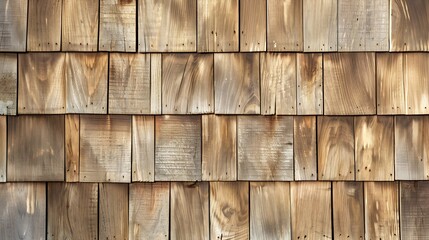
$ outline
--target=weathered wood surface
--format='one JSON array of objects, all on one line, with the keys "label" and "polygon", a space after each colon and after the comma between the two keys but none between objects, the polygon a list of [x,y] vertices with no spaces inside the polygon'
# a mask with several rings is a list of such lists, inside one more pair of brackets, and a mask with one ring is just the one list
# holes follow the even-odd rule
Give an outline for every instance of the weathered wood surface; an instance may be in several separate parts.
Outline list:
[{"label": "weathered wood surface", "polygon": [[297,88],[296,92],[297,102],[297,111],[298,115],[319,115],[323,114],[323,79],[322,54],[297,54]]},{"label": "weathered wood surface", "polygon": [[8,117],[8,141],[8,148],[7,177],[8,181],[64,181],[64,161],[65,157],[64,152],[64,144],[65,134],[64,136],[65,123],[64,116],[58,115],[54,116],[30,116]]},{"label": "weathered wood surface", "polygon": [[249,52],[266,51],[266,41],[267,5],[267,1],[253,0],[246,0],[240,2],[240,52]]},{"label": "weathered wood surface", "polygon": [[197,28],[197,0],[139,0],[138,19],[138,35],[139,43],[138,52],[196,52]]},{"label": "weathered wood surface", "polygon": [[94,183],[48,183],[47,206],[48,210],[47,213],[48,217],[47,224],[47,240],[64,239],[98,239],[98,184]]},{"label": "weathered wood surface", "polygon": [[169,217],[170,195],[170,183],[166,182],[165,183],[160,182],[156,183],[134,183],[129,185],[129,240],[148,239],[169,239]]},{"label": "weathered wood surface", "polygon": [[132,182],[140,181],[149,182],[153,182],[155,174],[154,168],[155,162],[155,121],[154,116],[132,116]]},{"label": "weathered wood surface", "polygon": [[7,117],[5,116],[0,116],[0,182],[6,182],[6,176],[7,158]]},{"label": "weathered wood surface", "polygon": [[375,78],[375,53],[332,53],[324,55],[324,107],[326,115],[371,115],[376,113]]},{"label": "weathered wood surface", "polygon": [[292,239],[317,239],[332,239],[331,196],[331,182],[290,182],[291,208]]},{"label": "weathered wood surface", "polygon": [[177,182],[175,183],[171,183],[170,232],[170,239],[209,239],[209,184],[206,182],[194,182],[196,183],[186,182],[181,183]]},{"label": "weathered wood surface", "polygon": [[[403,59],[404,73],[406,108],[407,114],[429,114],[429,100],[428,102],[429,94],[429,54],[423,53],[408,53],[404,55]],[[429,4],[427,4],[428,8],[429,10]]]},{"label": "weathered wood surface", "polygon": [[197,114],[212,113],[214,112],[213,65],[213,54],[167,54],[162,56],[162,114]]},{"label": "weathered wood surface", "polygon": [[260,91],[259,68],[259,54],[246,53],[238,54],[228,53],[230,54],[214,54],[214,75],[215,97],[215,114],[260,114]]},{"label": "weathered wood surface", "polygon": [[99,1],[77,0],[63,0],[62,13],[62,51],[97,51],[98,47],[98,36],[99,14]]},{"label": "weathered wood surface", "polygon": [[20,239],[24,240],[45,239],[46,235],[46,184],[42,183],[5,183],[0,185],[0,206],[2,210],[0,214],[0,239]]},{"label": "weathered wood surface", "polygon": [[402,239],[429,239],[429,207],[427,203],[429,196],[429,182],[423,181],[418,181],[412,182],[404,181],[400,183],[400,225],[401,231],[400,231]]},{"label": "weathered wood surface", "polygon": [[81,115],[80,144],[80,182],[131,182],[131,116],[115,115]]},{"label": "weathered wood surface", "polygon": [[296,181],[309,180],[317,180],[317,148],[316,139],[317,135],[316,128],[316,116],[298,116],[294,118],[294,130],[293,134],[294,152],[294,173]]},{"label": "weathered wood surface", "polygon": [[235,116],[207,115],[202,115],[202,181],[233,181],[237,180],[237,164],[236,139],[237,129],[236,125],[237,117]]},{"label": "weathered wood surface", "polygon": [[[18,59],[17,58],[17,54],[0,54],[0,87],[1,85],[0,94],[0,115],[16,115],[17,99],[17,86],[18,78],[17,73],[18,75],[17,63]],[[0,35],[0,40],[2,36]],[[0,29],[0,33],[1,35],[1,31]]]},{"label": "weathered wood surface", "polygon": [[0,2],[0,52],[22,52],[26,51],[27,18],[28,6],[28,0],[6,0]]},{"label": "weathered wood surface", "polygon": [[28,0],[28,22],[27,45],[27,51],[60,51],[61,47],[61,18],[62,6],[63,0]]},{"label": "weathered wood surface", "polygon": [[151,114],[161,114],[161,110],[162,108],[161,103],[162,97],[161,93],[162,87],[161,81],[162,75],[162,58],[161,54],[151,54],[150,66],[150,75],[151,83],[150,87],[151,87],[150,93],[151,99]]},{"label": "weathered wood surface", "polygon": [[80,160],[80,115],[65,115],[65,156],[66,178],[66,182],[79,182]]}]

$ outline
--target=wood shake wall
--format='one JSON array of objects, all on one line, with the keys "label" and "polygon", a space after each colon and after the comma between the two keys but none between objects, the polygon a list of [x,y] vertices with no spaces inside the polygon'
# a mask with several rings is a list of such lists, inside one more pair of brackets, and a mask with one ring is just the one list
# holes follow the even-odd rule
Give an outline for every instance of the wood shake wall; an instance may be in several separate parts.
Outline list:
[{"label": "wood shake wall", "polygon": [[85,240],[181,239],[185,240],[270,239],[318,240],[329,239],[406,240],[429,239],[429,0],[0,0],[0,210],[0,240],[70,239]]}]

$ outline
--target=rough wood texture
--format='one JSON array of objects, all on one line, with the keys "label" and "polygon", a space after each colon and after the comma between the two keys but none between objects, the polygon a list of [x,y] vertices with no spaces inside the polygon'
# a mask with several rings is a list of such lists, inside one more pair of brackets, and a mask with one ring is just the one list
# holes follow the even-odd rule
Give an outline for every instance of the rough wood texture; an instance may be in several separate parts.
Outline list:
[{"label": "rough wood texture", "polygon": [[0,239],[19,239],[24,240],[45,239],[46,233],[46,185],[43,183],[5,183],[0,185],[0,208],[3,209],[0,214]]},{"label": "rough wood texture", "polygon": [[261,115],[271,115],[275,114],[280,115],[296,115],[296,85],[297,81],[296,68],[296,54],[268,53],[260,55],[261,65],[260,73],[261,77]]},{"label": "rough wood texture", "polygon": [[138,181],[153,182],[155,178],[154,179],[155,149],[155,123],[154,116],[132,116],[132,159],[132,182]]},{"label": "rough wood texture", "polygon": [[[0,54],[0,87],[1,85],[0,94],[0,115],[16,115],[17,99],[17,85],[18,77],[17,63],[18,59],[17,58],[17,54]],[[0,28],[0,34],[2,33]],[[1,40],[1,34],[0,37]]]},{"label": "rough wood texture", "polygon": [[0,52],[22,52],[26,51],[26,45],[27,23],[27,16],[28,0],[6,0],[0,2],[0,40],[1,38],[0,47]]},{"label": "rough wood texture", "polygon": [[196,114],[213,113],[214,109],[213,72],[213,54],[168,54],[162,56],[162,114]]},{"label": "rough wood texture", "polygon": [[296,181],[309,180],[317,180],[317,155],[316,134],[316,116],[298,116],[294,118],[294,130],[293,134],[294,138],[293,140],[294,146],[294,167],[295,179]]},{"label": "rough wood texture", "polygon": [[231,53],[227,54],[215,54],[214,57],[215,105],[215,114],[260,114],[260,101],[259,58],[259,54],[246,53],[236,54]]},{"label": "rough wood texture", "polygon": [[80,142],[80,115],[65,115],[65,154],[66,160],[65,158],[66,166],[66,182],[79,182],[80,158],[80,148],[79,150]]},{"label": "rough wood texture", "polygon": [[62,17],[62,51],[97,51],[98,47],[98,35],[99,13],[99,1],[77,0],[63,0]]},{"label": "rough wood texture", "polygon": [[304,46],[304,52],[324,52],[337,51],[337,0],[303,0],[303,24]]},{"label": "rough wood texture", "polygon": [[289,181],[294,179],[293,156],[293,117],[277,116],[268,117],[262,116],[237,116],[238,163],[238,180],[265,181]]},{"label": "rough wood texture", "polygon": [[65,69],[65,54],[59,53],[30,53],[28,54],[20,54],[18,58],[19,83],[18,86],[18,114],[61,114],[65,113],[66,102]]},{"label": "rough wood texture", "polygon": [[183,183],[171,183],[171,196],[170,235],[171,239],[209,239],[209,185],[207,182],[193,183],[185,182]]},{"label": "rough wood texture", "polygon": [[100,3],[99,44],[99,51],[106,51],[129,52],[136,52],[136,35],[137,28],[136,13],[137,11],[136,0],[101,0]]},{"label": "rough wood texture", "polygon": [[240,2],[240,51],[245,52],[249,52],[266,51],[266,39],[267,7],[267,1],[253,0],[246,0]]},{"label": "rough wood texture", "polygon": [[429,54],[423,53],[410,53],[408,54],[404,54],[403,62],[404,70],[405,94],[407,114],[429,114]]},{"label": "rough wood texture", "polygon": [[47,222],[48,226],[47,231],[47,240],[62,239],[98,239],[98,185],[95,183],[48,183],[48,218]]},{"label": "rough wood texture", "polygon": [[237,169],[236,134],[237,133],[236,120],[236,116],[206,115],[202,115],[202,181],[233,181],[237,180]]},{"label": "rough wood texture", "polygon": [[110,55],[109,80],[109,114],[151,114],[151,99],[152,95],[151,90],[151,70],[150,66],[151,62],[149,54],[136,54],[112,53]]},{"label": "rough wood texture", "polygon": [[365,239],[400,239],[399,234],[399,219],[398,196],[398,182],[365,182],[364,188],[365,194]]},{"label": "rough wood texture", "polygon": [[0,116],[0,182],[6,182],[6,178],[7,150],[7,117],[5,116]]},{"label": "rough wood texture", "polygon": [[151,54],[150,72],[151,86],[150,94],[151,98],[151,114],[161,114],[161,108],[162,110],[161,102],[162,98],[161,93],[162,87],[161,83],[162,71],[162,58],[161,54]]},{"label": "rough wood texture", "polygon": [[303,5],[302,0],[268,0],[267,3],[267,51],[303,51],[303,31],[302,26]]},{"label": "rough wood texture", "polygon": [[317,136],[318,158],[318,180],[355,180],[355,167],[354,152],[355,148],[354,144],[353,117],[318,117],[317,122]]},{"label": "rough wood texture", "polygon": [[198,9],[197,12],[198,18],[197,22],[198,26],[198,52],[231,52],[239,50],[239,8],[239,0],[197,0],[197,5]]},{"label": "rough wood texture", "polygon": [[8,148],[7,177],[8,181],[64,181],[64,140],[65,136],[64,133],[65,123],[64,116],[59,115],[55,116],[30,116],[8,117]]},{"label": "rough wood texture", "polygon": [[83,54],[75,53],[67,53],[66,58],[67,72],[66,70],[67,94],[67,98],[66,109],[67,113],[74,113],[107,114],[107,96],[108,74],[108,55],[105,53],[87,53]]},{"label": "rough wood texture", "polygon": [[219,239],[232,240],[230,239],[242,240],[249,239],[249,182],[210,182],[210,239]]},{"label": "rough wood texture", "polygon": [[201,181],[201,116],[184,116],[164,115],[162,116],[156,117],[155,128],[155,181]]},{"label": "rough wood texture", "polygon": [[297,111],[298,115],[322,115],[324,106],[323,103],[323,79],[322,54],[297,54],[297,89],[296,93],[297,97]]},{"label": "rough wood texture", "polygon": [[376,113],[375,100],[376,102],[375,91],[375,53],[333,53],[324,55],[324,106],[326,115],[370,115]]},{"label": "rough wood texture", "polygon": [[361,181],[394,181],[394,140],[394,124],[393,117],[385,116],[363,116],[361,117],[355,117],[354,129],[355,143],[356,180]]},{"label": "rough wood texture", "polygon": [[169,182],[163,183],[160,182],[156,183],[134,183],[129,185],[129,240],[150,239],[169,239],[169,228],[170,184]]},{"label": "rough wood texture", "polygon": [[28,0],[28,24],[27,47],[27,51],[60,51],[61,47],[61,18],[62,4],[63,0]]},{"label": "rough wood texture", "polygon": [[119,115],[81,115],[80,146],[80,182],[131,182],[131,117]]},{"label": "rough wood texture", "polygon": [[429,199],[429,182],[422,181],[410,182],[405,181],[400,183],[400,223],[401,231],[400,231],[402,239],[429,239],[429,208],[427,202],[428,197]]},{"label": "rough wood texture", "polygon": [[128,218],[129,220],[128,211],[128,184],[121,184],[99,183],[99,208],[100,210],[98,222],[99,226],[99,239],[128,239],[129,230],[128,227]]},{"label": "rough wood texture", "polygon": [[138,34],[139,44],[138,52],[196,52],[197,9],[197,0],[139,0],[138,19],[139,32]]},{"label": "rough wood texture", "polygon": [[331,182],[293,182],[290,184],[291,192],[290,190],[291,198],[291,213],[292,235],[292,239],[317,239],[332,239],[331,220]]},{"label": "rough wood texture", "polygon": [[269,182],[265,183],[257,182],[250,182],[250,239],[291,239],[291,222],[290,193],[289,182]]},{"label": "rough wood texture", "polygon": [[332,185],[333,197],[332,201],[333,209],[333,221],[334,233],[333,235],[335,239],[364,239],[364,211],[363,182],[333,182]]}]

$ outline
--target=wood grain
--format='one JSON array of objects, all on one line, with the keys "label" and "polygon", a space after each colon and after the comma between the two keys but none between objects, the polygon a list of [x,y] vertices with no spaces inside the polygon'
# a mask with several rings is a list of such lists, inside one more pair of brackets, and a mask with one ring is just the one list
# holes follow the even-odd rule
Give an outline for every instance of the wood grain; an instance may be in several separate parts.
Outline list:
[{"label": "wood grain", "polygon": [[99,44],[99,50],[102,51],[129,52],[135,52],[137,39],[136,40],[137,24],[136,18],[137,7],[136,0],[101,0],[100,3]]},{"label": "wood grain", "polygon": [[162,104],[161,105],[162,97],[162,93],[161,95],[162,87],[162,58],[161,54],[151,54],[150,73],[151,85],[151,89],[150,93],[151,97],[151,114],[161,114]]},{"label": "wood grain", "polygon": [[45,239],[46,233],[46,187],[45,183],[5,183],[0,185],[0,206],[3,210],[0,214],[0,239],[19,239],[24,240]]},{"label": "wood grain", "polygon": [[5,116],[0,116],[0,182],[6,182],[7,160],[7,117]]},{"label": "wood grain", "polygon": [[428,220],[429,216],[429,209],[427,204],[427,200],[429,197],[429,183],[425,181],[417,181],[413,182],[409,181],[401,181],[400,184],[400,226],[401,230],[400,231],[402,239],[427,239],[429,236],[429,224]]},{"label": "wood grain", "polygon": [[294,130],[293,134],[294,152],[294,173],[296,181],[311,180],[317,180],[317,152],[316,138],[317,134],[316,129],[316,116],[295,116],[294,119]]},{"label": "wood grain", "polygon": [[66,178],[66,182],[79,182],[80,160],[80,115],[65,115],[65,152]]},{"label": "wood grain", "polygon": [[188,182],[179,183],[174,181],[171,185],[171,194],[170,239],[209,239],[209,183],[207,182],[194,183]]},{"label": "wood grain", "polygon": [[[16,115],[17,99],[17,86],[18,78],[17,73],[18,75],[17,63],[18,59],[17,58],[17,54],[0,54],[0,86],[3,86],[0,90],[0,115]],[[0,34],[2,33],[0,29]]]},{"label": "wood grain", "polygon": [[323,79],[322,54],[297,54],[297,89],[296,93],[297,97],[297,111],[298,115],[319,115],[323,114]]},{"label": "wood grain", "polygon": [[115,115],[81,115],[80,146],[80,182],[124,182],[126,183],[131,181],[131,116]]},{"label": "wood grain", "polygon": [[64,181],[64,148],[64,144],[65,134],[64,136],[65,123],[64,116],[59,115],[53,116],[34,116],[30,116],[8,117],[8,148],[7,177],[8,181]]},{"label": "wood grain", "polygon": [[63,0],[28,0],[28,20],[27,51],[60,51],[61,47],[61,18],[62,4]]},{"label": "wood grain", "polygon": [[22,52],[26,51],[26,44],[27,24],[28,0],[6,0],[0,2],[0,43],[0,52]]},{"label": "wood grain", "polygon": [[279,116],[268,117],[262,116],[237,116],[238,166],[238,180],[265,181],[290,181],[294,179],[293,156],[293,117]]},{"label": "wood grain", "polygon": [[243,53],[231,53],[227,54],[214,54],[215,107],[215,114],[260,114],[260,96],[259,63],[259,54]]},{"label": "wood grain", "polygon": [[325,116],[317,118],[317,136],[318,158],[318,180],[355,180],[355,165],[354,154],[355,148],[354,144],[353,117],[330,117]]},{"label": "wood grain", "polygon": [[169,239],[169,221],[170,189],[170,183],[166,182],[165,183],[160,182],[156,183],[134,183],[129,185],[129,240],[146,239]]},{"label": "wood grain", "polygon": [[237,181],[237,165],[236,136],[237,132],[236,121],[236,116],[208,115],[202,115],[202,181]]},{"label": "wood grain", "polygon": [[240,240],[249,239],[249,182],[210,182],[210,239],[220,239],[229,240],[233,239]]},{"label": "wood grain", "polygon": [[155,149],[155,121],[154,116],[132,116],[132,178],[132,182],[141,181],[149,182],[153,182],[155,178],[154,179]]},{"label": "wood grain", "polygon": [[98,47],[99,4],[99,1],[77,0],[63,0],[62,13],[62,51],[97,51]]},{"label": "wood grain", "polygon": [[196,48],[197,32],[196,34],[197,24],[197,0],[139,0],[138,19],[139,32],[138,33],[139,44],[138,52],[195,52]]},{"label": "wood grain", "polygon": [[405,90],[406,105],[407,109],[407,114],[429,114],[429,55],[424,53],[406,53],[403,58]]},{"label": "wood grain", "polygon": [[198,52],[233,52],[239,50],[239,0],[197,0],[197,7],[198,41]]},{"label": "wood grain", "polygon": [[375,100],[376,102],[375,89],[375,53],[332,53],[324,55],[324,107],[326,115],[371,115],[376,113]]},{"label": "wood grain", "polygon": [[162,114],[196,114],[213,113],[214,111],[213,67],[213,54],[167,54],[162,56]]},{"label": "wood grain", "polygon": [[394,134],[394,124],[393,117],[385,116],[361,116],[355,118],[354,128],[355,144],[356,179],[359,181],[394,181],[394,143],[395,139]]},{"label": "wood grain", "polygon": [[48,240],[61,239],[98,239],[98,184],[94,183],[49,183],[48,186],[48,195],[47,193],[48,203],[47,238]]},{"label": "wood grain", "polygon": [[240,52],[251,52],[266,51],[266,46],[267,8],[267,1],[253,0],[240,1]]}]

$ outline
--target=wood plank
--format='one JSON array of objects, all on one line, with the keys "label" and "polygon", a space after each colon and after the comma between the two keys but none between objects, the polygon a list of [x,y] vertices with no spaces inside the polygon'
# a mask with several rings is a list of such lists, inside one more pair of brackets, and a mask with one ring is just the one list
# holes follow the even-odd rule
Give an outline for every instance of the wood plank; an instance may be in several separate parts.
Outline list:
[{"label": "wood plank", "polygon": [[150,54],[137,54],[115,53],[111,53],[110,56],[109,79],[109,114],[151,114],[151,79]]},{"label": "wood plank", "polygon": [[318,158],[318,180],[355,180],[355,165],[354,154],[355,148],[354,144],[353,117],[324,117],[317,117],[317,136]]},{"label": "wood plank", "polygon": [[196,32],[197,26],[197,0],[143,0],[139,2],[139,6],[138,24],[139,28],[138,33],[139,44],[138,52],[196,52],[196,42],[197,36]]},{"label": "wood plank", "polygon": [[28,0],[7,0],[0,2],[0,39],[2,40],[0,43],[0,52],[25,52],[26,50],[27,19],[28,5]]},{"label": "wood plank", "polygon": [[66,178],[66,182],[79,182],[80,158],[80,148],[79,150],[80,142],[80,115],[65,115],[65,144]]},{"label": "wood plank", "polygon": [[170,189],[170,183],[166,182],[160,182],[156,183],[134,183],[129,185],[129,240],[146,239],[169,239],[169,221]]},{"label": "wood plank", "polygon": [[293,118],[284,116],[274,116],[270,117],[260,116],[237,116],[238,165],[238,180],[263,181],[290,181],[294,179],[293,154]]},{"label": "wood plank", "polygon": [[161,54],[151,54],[150,67],[151,91],[150,89],[151,103],[151,114],[161,114],[161,110],[162,106],[161,102],[162,98],[162,93],[161,95],[162,87],[162,58]]},{"label": "wood plank", "polygon": [[67,53],[66,58],[67,72],[66,70],[67,94],[66,93],[67,98],[66,109],[67,113],[103,114],[107,114],[107,96],[108,74],[108,53],[87,53],[83,54],[79,53]]},{"label": "wood plank", "polygon": [[99,186],[99,207],[100,211],[98,225],[99,223],[99,239],[128,239],[129,230],[128,223],[129,218],[128,213],[128,184],[122,184],[100,183]]},{"label": "wood plank", "polygon": [[47,240],[62,239],[98,239],[98,183],[49,183],[47,196],[48,200]]},{"label": "wood plank", "polygon": [[213,239],[237,239],[235,240],[249,239],[249,182],[210,182],[210,238]]},{"label": "wood plank", "polygon": [[171,195],[170,236],[171,239],[209,239],[209,183],[207,182],[194,183],[186,182],[181,183],[177,182],[173,182],[171,185]]},{"label": "wood plank", "polygon": [[400,239],[399,225],[398,192],[398,182],[365,182],[364,188],[365,196],[365,239]]},{"label": "wood plank", "polygon": [[297,111],[298,115],[322,115],[324,106],[323,103],[323,67],[322,54],[297,54]]},{"label": "wood plank", "polygon": [[136,0],[100,0],[100,12],[99,35],[99,50],[102,51],[131,52],[135,52],[137,39],[136,38],[137,25],[136,17],[137,7]]},{"label": "wood plank", "polygon": [[304,52],[326,52],[337,51],[337,0],[303,0],[303,24],[304,46]]},{"label": "wood plank", "polygon": [[65,61],[65,54],[59,53],[30,53],[28,54],[20,54],[18,58],[18,73],[19,77],[18,92],[18,114],[65,114],[66,100]]},{"label": "wood plank", "polygon": [[80,182],[123,182],[127,183],[131,181],[131,117],[122,115],[81,115],[80,145]]},{"label": "wood plank", "polygon": [[364,211],[363,182],[333,182],[332,185],[333,197],[332,201],[333,209],[333,215],[334,233],[333,235],[335,239],[364,239]]},{"label": "wood plank", "polygon": [[202,176],[201,165],[201,116],[189,116],[167,115],[155,117],[155,181],[200,181]]},{"label": "wood plank", "polygon": [[155,121],[154,116],[132,116],[132,178],[132,182],[139,181],[152,182],[156,179],[154,177],[155,153]]},{"label": "wood plank", "polygon": [[267,0],[267,22],[268,20],[267,29],[267,51],[303,51],[303,5],[303,0]]},{"label": "wood plank", "polygon": [[198,52],[233,52],[239,50],[239,7],[239,0],[197,0],[197,4],[198,10],[197,9],[198,39]]},{"label": "wood plank", "polygon": [[99,8],[99,1],[75,0],[64,0],[62,8],[62,51],[90,51],[95,52],[98,48],[98,40]]},{"label": "wood plank", "polygon": [[241,31],[240,39],[240,52],[251,52],[266,51],[266,40],[267,32],[266,28],[267,22],[267,2],[258,0],[246,0],[240,2],[240,33]]},{"label": "wood plank", "polygon": [[0,116],[0,182],[6,182],[6,178],[7,160],[7,117],[5,116]]},{"label": "wood plank", "polygon": [[394,124],[393,117],[385,116],[362,116],[358,117],[355,117],[354,127],[355,145],[356,179],[359,181],[393,181],[394,179],[394,143]]},{"label": "wood plank", "polygon": [[61,12],[62,4],[63,0],[28,0],[28,24],[27,47],[27,51],[60,51],[61,47]]},{"label": "wood plank", "polygon": [[291,224],[290,193],[289,182],[268,182],[264,183],[260,182],[250,182],[250,239],[291,239]]},{"label": "wood plank", "polygon": [[243,53],[231,53],[227,54],[214,54],[215,104],[215,114],[260,114],[260,96],[259,63],[259,54]]},{"label": "wood plank", "polygon": [[413,182],[409,181],[401,181],[400,184],[400,231],[402,239],[425,239],[429,238],[429,208],[427,202],[428,197],[429,199],[429,183],[425,181],[417,181]]},{"label": "wood plank", "polygon": [[375,91],[375,53],[332,53],[324,55],[324,107],[326,115],[371,115],[376,113],[375,100],[376,102]]},{"label": "wood plank", "polygon": [[20,239],[24,240],[45,239],[46,233],[46,183],[5,183],[0,185],[0,206],[3,210],[0,214],[0,239]]},{"label": "wood plank", "polygon": [[261,79],[261,111],[262,115],[296,115],[296,110],[297,75],[296,73],[296,54],[286,53],[287,54],[279,53],[268,53],[260,55],[261,67],[260,71]]},{"label": "wood plank", "polygon": [[316,135],[317,137],[316,128],[316,116],[295,116],[294,119],[294,130],[293,134],[294,150],[294,173],[296,181],[311,180],[317,180],[317,152]]},{"label": "wood plank", "polygon": [[8,117],[8,150],[7,175],[8,181],[64,181],[64,157],[65,121],[64,116],[60,115],[52,116],[29,116]]},{"label": "wood plank", "polygon": [[[17,73],[18,75],[17,63],[18,59],[17,58],[17,54],[0,54],[0,86],[3,86],[0,90],[0,115],[16,115],[17,102],[17,84],[18,78]],[[0,34],[2,33],[0,29]]]},{"label": "wood plank", "polygon": [[404,55],[403,61],[404,71],[405,93],[407,114],[429,114],[429,103],[428,99],[429,93],[429,55],[424,53],[408,53]]},{"label": "wood plank", "polygon": [[291,200],[292,239],[315,239],[331,239],[332,235],[331,224],[332,224],[331,215],[331,182],[290,182],[291,193],[290,191]]},{"label": "wood plank", "polygon": [[196,114],[213,113],[214,109],[213,72],[213,54],[167,54],[162,56],[162,114]]}]

